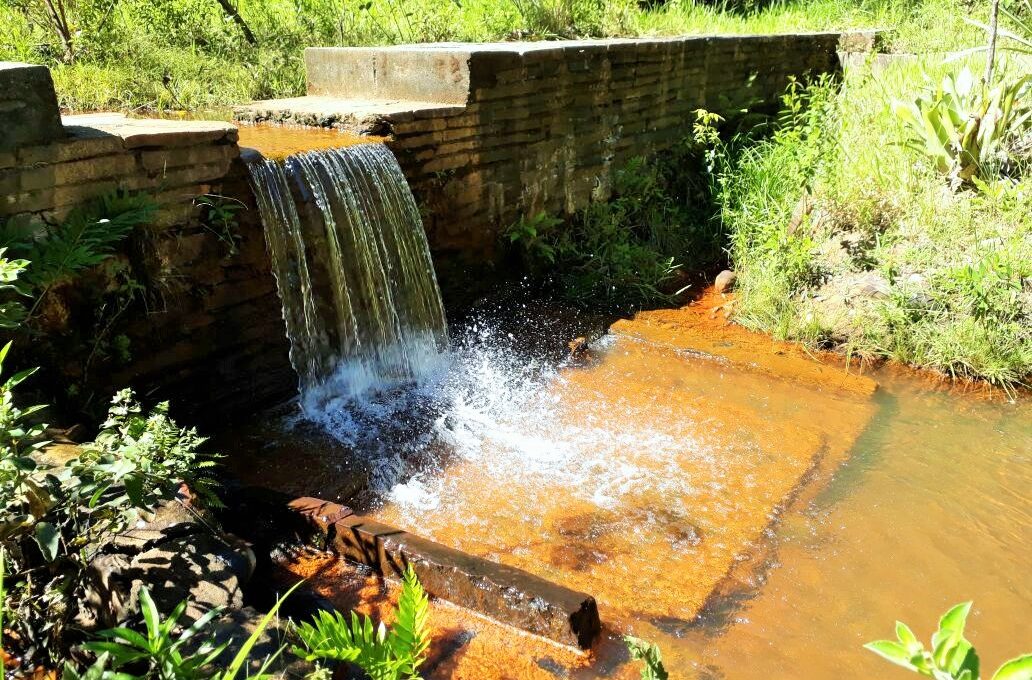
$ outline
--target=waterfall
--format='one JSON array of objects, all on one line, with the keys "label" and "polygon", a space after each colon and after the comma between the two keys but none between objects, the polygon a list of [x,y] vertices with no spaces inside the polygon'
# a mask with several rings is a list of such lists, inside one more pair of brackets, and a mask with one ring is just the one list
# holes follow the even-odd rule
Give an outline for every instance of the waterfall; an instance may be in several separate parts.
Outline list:
[{"label": "waterfall", "polygon": [[282,162],[262,160],[248,164],[282,305],[292,364],[299,375],[301,392],[307,404],[325,397],[352,396],[417,378],[448,344],[445,314],[418,208],[394,155],[383,144],[363,144],[345,148],[306,152],[291,156]]}]

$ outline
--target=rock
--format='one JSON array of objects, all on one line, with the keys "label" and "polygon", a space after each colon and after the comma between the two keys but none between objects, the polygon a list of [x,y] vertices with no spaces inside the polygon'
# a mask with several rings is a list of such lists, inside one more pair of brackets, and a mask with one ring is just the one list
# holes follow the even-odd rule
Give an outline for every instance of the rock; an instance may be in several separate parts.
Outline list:
[{"label": "rock", "polygon": [[730,292],[734,289],[737,281],[737,275],[734,271],[728,270],[724,270],[715,278],[714,289],[716,293],[722,294]]},{"label": "rock", "polygon": [[255,558],[250,549],[233,537],[222,538],[206,533],[184,537],[164,542],[136,556],[130,564],[128,572],[134,580],[133,587],[135,593],[141,583],[149,587],[160,610],[168,612],[184,599],[190,599],[186,617],[194,619],[207,610],[217,607],[241,607],[243,603],[241,588],[254,571]]},{"label": "rock", "polygon": [[143,528],[129,532],[133,537],[111,545],[112,549],[122,551],[97,556],[86,569],[86,587],[77,621],[85,629],[107,628],[118,625],[138,610],[139,588],[144,585],[148,587],[159,610],[167,616],[182,600],[190,600],[185,616],[192,621],[212,607],[243,607],[242,587],[254,572],[256,558],[246,543],[230,535],[217,536],[200,525],[175,525],[175,533],[186,534],[170,538],[166,532]]},{"label": "rock", "polygon": [[879,274],[875,272],[865,272],[854,279],[852,293],[852,297],[887,298],[891,293],[891,286],[887,280]]}]

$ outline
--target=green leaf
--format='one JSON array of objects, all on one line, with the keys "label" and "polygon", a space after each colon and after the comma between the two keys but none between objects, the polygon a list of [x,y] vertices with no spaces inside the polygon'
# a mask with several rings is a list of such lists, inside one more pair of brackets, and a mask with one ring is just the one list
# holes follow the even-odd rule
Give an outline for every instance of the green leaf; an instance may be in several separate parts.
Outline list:
[{"label": "green leaf", "polygon": [[1025,654],[1021,656],[1010,660],[1004,663],[993,675],[992,680],[1032,680],[1032,654]]},{"label": "green leaf", "polygon": [[[304,581],[299,581],[282,596],[262,619],[231,661],[226,670],[216,676],[220,680],[233,680],[247,660],[252,650],[260,637],[276,615],[282,604]],[[281,647],[274,653],[273,657],[278,656],[285,647]]]},{"label": "green leaf", "polygon": [[403,587],[399,599],[396,619],[391,631],[388,643],[401,664],[401,672],[407,675],[415,675],[418,667],[425,659],[429,644],[428,618],[429,614],[429,599],[418,579],[412,566],[408,565],[404,574]]},{"label": "green leaf", "polygon": [[160,615],[147,587],[142,585],[139,591],[140,606],[147,631],[148,639],[152,642],[159,638],[161,631]]},{"label": "green leaf", "polygon": [[865,644],[864,648],[897,665],[913,670],[917,670],[916,666],[912,663],[910,654],[906,647],[896,641],[884,640],[880,640]]},{"label": "green leaf", "polygon": [[47,562],[51,562],[55,560],[58,554],[60,539],[60,533],[54,525],[48,522],[40,522],[35,526],[34,538]]}]

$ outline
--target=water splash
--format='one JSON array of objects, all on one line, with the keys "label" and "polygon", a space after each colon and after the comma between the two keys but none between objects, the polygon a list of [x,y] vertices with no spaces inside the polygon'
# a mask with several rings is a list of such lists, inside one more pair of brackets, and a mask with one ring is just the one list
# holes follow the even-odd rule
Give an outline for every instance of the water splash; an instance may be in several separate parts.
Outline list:
[{"label": "water splash", "polygon": [[304,412],[316,413],[343,395],[354,396],[373,390],[388,389],[432,371],[448,341],[444,310],[418,208],[394,155],[382,144],[366,144],[346,148],[307,152],[288,157],[284,162],[260,161],[249,165],[283,309],[292,363],[299,376]]}]

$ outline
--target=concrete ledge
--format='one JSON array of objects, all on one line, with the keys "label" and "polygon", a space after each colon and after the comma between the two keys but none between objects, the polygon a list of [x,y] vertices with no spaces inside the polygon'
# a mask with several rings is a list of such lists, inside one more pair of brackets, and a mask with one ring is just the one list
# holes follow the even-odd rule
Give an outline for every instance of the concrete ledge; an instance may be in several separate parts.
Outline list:
[{"label": "concrete ledge", "polygon": [[313,498],[294,499],[289,505],[290,509],[299,514],[320,534],[325,537],[330,548],[347,559],[369,566],[381,574],[399,576],[407,565],[412,565],[427,591],[434,596],[468,607],[502,622],[566,645],[589,648],[601,629],[596,602],[591,596],[557,585],[521,570],[492,562],[461,552],[355,514],[347,507]]},{"label": "concrete ledge", "polygon": [[312,95],[303,97],[261,101],[234,107],[234,119],[248,123],[283,123],[313,127],[335,128],[358,134],[380,135],[389,133],[392,123],[406,122],[422,117],[445,118],[463,113],[466,107],[432,102],[382,99],[348,99],[337,97]]}]

